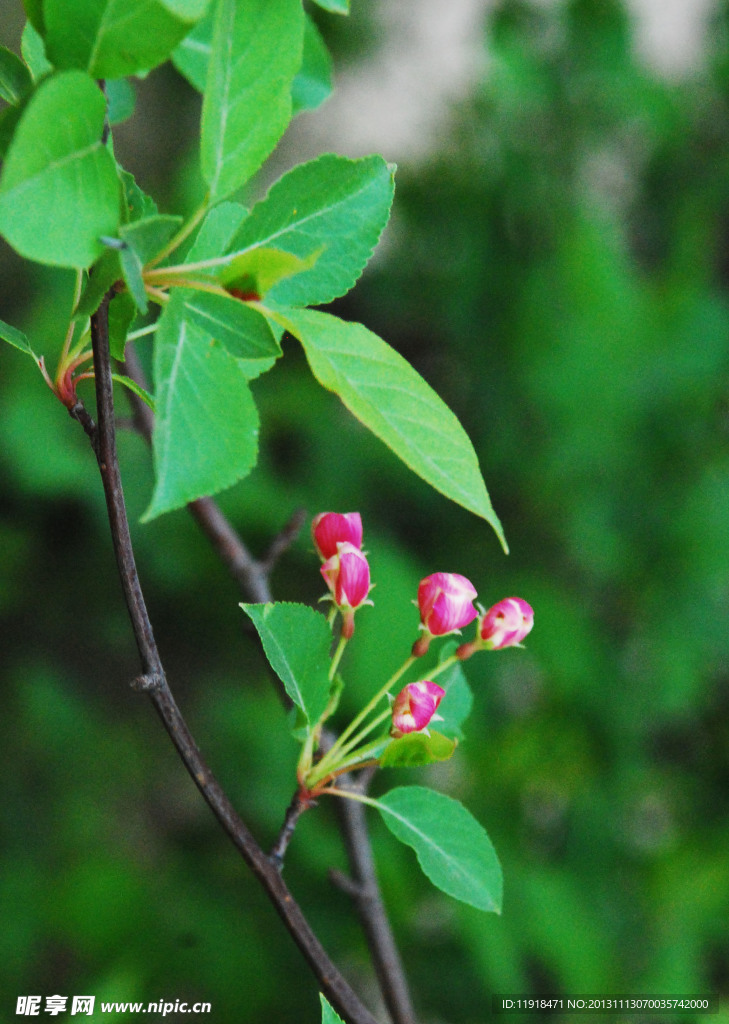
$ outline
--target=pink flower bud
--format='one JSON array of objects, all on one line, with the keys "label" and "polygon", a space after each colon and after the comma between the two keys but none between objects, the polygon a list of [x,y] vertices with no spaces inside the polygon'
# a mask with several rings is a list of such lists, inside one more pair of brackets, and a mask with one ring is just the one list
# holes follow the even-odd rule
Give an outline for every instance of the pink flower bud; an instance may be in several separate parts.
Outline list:
[{"label": "pink flower bud", "polygon": [[398,738],[408,733],[424,730],[433,719],[436,711],[445,693],[444,689],[434,682],[428,680],[408,684],[400,692],[395,699],[392,707],[392,724],[390,733],[393,737]]},{"label": "pink flower bud", "polygon": [[336,547],[336,553],[324,562],[320,570],[332,595],[333,600],[342,612],[343,616],[342,635],[350,639],[354,630],[353,611],[365,603],[370,589],[370,571],[366,556],[354,544],[347,542],[339,542]]},{"label": "pink flower bud", "polygon": [[500,601],[488,610],[479,624],[478,635],[488,649],[499,649],[520,644],[533,627],[534,613],[530,605],[521,598],[508,598]]},{"label": "pink flower bud", "polygon": [[325,512],[318,515],[313,519],[311,528],[313,540],[322,562],[336,555],[338,543],[348,542],[358,549],[362,545],[362,528],[361,517],[359,513],[350,513],[344,514]]},{"label": "pink flower bud", "polygon": [[417,603],[420,611],[422,627],[434,636],[440,636],[456,631],[472,622],[477,617],[477,611],[472,602],[476,598],[477,593],[470,581],[463,576],[455,573],[435,573],[422,580],[419,586]]}]

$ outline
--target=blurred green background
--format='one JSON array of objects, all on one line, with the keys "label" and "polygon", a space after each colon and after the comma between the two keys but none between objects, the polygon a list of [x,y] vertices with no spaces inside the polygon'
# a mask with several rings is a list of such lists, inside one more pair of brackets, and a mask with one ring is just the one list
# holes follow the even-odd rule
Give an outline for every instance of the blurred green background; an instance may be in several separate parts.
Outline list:
[{"label": "blurred green background", "polygon": [[[260,466],[220,500],[257,554],[297,507],[362,512],[375,589],[345,663],[351,708],[401,661],[416,633],[416,583],[433,570],[461,572],[473,580],[485,605],[515,593],[534,605],[537,621],[526,650],[479,656],[467,665],[476,698],[465,741],[452,761],[420,773],[382,773],[374,788],[422,780],[462,800],[489,830],[506,874],[503,917],[486,916],[443,897],[420,874],[413,855],[372,822],[381,880],[423,1024],[478,1024],[491,1017],[491,992],[720,993],[729,1019],[729,4],[717,3],[701,60],[682,76],[659,76],[637,58],[634,24],[616,0],[572,0],[551,4],[516,1],[491,4],[479,24],[484,66],[438,126],[427,156],[383,152],[400,161],[394,217],[378,256],[352,294],[334,305],[337,314],[366,323],[401,351],[452,406],[471,436],[513,552],[505,559],[487,525],[444,500],[408,472],[313,381],[293,341],[279,366],[254,384],[262,418]],[[317,1021],[316,986],[293,944],[190,783],[146,701],[127,687],[139,670],[114,565],[98,474],[84,435],[52,397],[30,361],[6,346],[0,352],[0,614],[2,618],[0,1019],[12,1019],[19,994],[95,994],[98,1000],[208,1000],[214,1022]],[[293,789],[296,751],[232,583],[184,511],[139,526],[152,483],[144,442],[126,430],[119,445],[141,576],[172,686],[208,760],[266,847],[272,842]],[[190,207],[201,194],[193,142],[200,102],[169,66],[137,84],[138,112],[116,132],[118,153],[165,212]],[[324,803],[299,823],[285,873],[328,950],[375,1009],[378,999],[357,920],[326,872],[346,864],[332,808]],[[0,271],[0,317],[27,330],[40,352],[57,352],[70,297],[69,275],[24,264],[4,246]],[[358,59],[377,55],[382,26],[364,2],[354,0],[351,20],[317,17],[351,96]],[[307,531],[275,571],[277,598],[315,602],[323,590]],[[279,170],[310,154],[326,109],[303,116],[273,161]],[[5,41],[17,41],[20,5],[2,0]]]}]

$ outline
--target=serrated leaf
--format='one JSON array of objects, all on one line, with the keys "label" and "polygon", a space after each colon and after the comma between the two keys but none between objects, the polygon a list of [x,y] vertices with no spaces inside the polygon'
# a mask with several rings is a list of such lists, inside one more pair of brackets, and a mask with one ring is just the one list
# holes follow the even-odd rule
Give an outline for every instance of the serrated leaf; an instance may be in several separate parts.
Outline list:
[{"label": "serrated leaf", "polygon": [[121,226],[119,230],[120,237],[125,244],[120,251],[120,261],[124,279],[137,307],[142,313],[146,313],[148,305],[142,273],[143,267],[158,253],[173,236],[182,222],[182,217],[159,214],[137,220]]},{"label": "serrated leaf", "polygon": [[101,141],[105,114],[104,97],[94,82],[82,72],[70,71],[44,79],[31,97],[15,130],[0,180],[0,230],[22,256],[53,265],[81,268],[92,264],[103,252],[100,236],[116,234],[119,218],[119,182],[113,157]]},{"label": "serrated leaf", "polygon": [[204,14],[208,0],[80,0],[69,5],[68,0],[44,0],[43,9],[45,24],[46,51],[51,61],[59,68],[80,68],[97,78],[120,78],[152,69],[167,59],[180,41]]},{"label": "serrated leaf", "polygon": [[30,345],[28,338],[22,331],[0,320],[0,338],[19,350],[36,358]]},{"label": "serrated leaf", "polygon": [[128,223],[151,217],[158,213],[157,206],[153,198],[146,194],[139,186],[131,173],[118,166],[117,168],[122,188],[122,195],[124,207],[124,222]]},{"label": "serrated leaf", "polygon": [[176,289],[162,314],[155,338],[154,371],[157,413],[153,441],[153,450],[156,482],[150,505],[143,517],[145,521],[203,496],[208,496],[230,486],[245,476],[255,463],[257,454],[258,416],[245,375],[235,359],[205,331],[184,318],[185,290]]},{"label": "serrated leaf", "polygon": [[454,414],[403,357],[361,324],[345,322],[319,311],[287,309],[270,314],[302,342],[312,373],[324,387],[336,393],[351,412],[417,474],[441,493],[488,521],[507,550],[502,527],[492,507],[471,442]]},{"label": "serrated leaf", "polygon": [[325,617],[308,606],[294,603],[270,603],[266,604],[240,604],[251,619],[260,637],[268,660],[283,684],[289,697],[303,713],[311,725],[315,724],[327,708],[330,686],[328,677],[329,655],[332,639],[331,631]]},{"label": "serrated leaf", "polygon": [[[52,66],[46,57],[44,40],[29,19],[24,27],[21,39],[21,54],[35,81],[39,80],[52,70]],[[40,1],[37,6],[40,8]]]},{"label": "serrated leaf", "polygon": [[315,110],[331,95],[333,67],[332,58],[318,29],[311,19],[307,16],[304,37],[302,65],[292,83],[292,111],[294,115],[304,110]]},{"label": "serrated leaf", "polygon": [[413,848],[423,871],[433,884],[449,895],[481,910],[500,913],[502,904],[503,881],[500,863],[487,833],[465,807],[451,798],[424,787],[410,786],[395,788],[373,803],[380,812],[386,825],[396,838]]},{"label": "serrated leaf", "polygon": [[304,15],[300,0],[249,0],[245,5],[235,0],[219,0],[214,26],[210,61],[203,103],[201,138],[201,158],[203,177],[208,182],[212,199],[223,198],[245,183],[271,152],[286,128],[291,116],[291,83],[301,63],[304,25]]},{"label": "serrated leaf", "polygon": [[223,345],[231,355],[238,359],[255,360],[276,358],[281,354],[281,350],[265,317],[245,303],[235,298],[202,291],[186,290],[185,318],[198,326]]},{"label": "serrated leaf", "polygon": [[380,767],[413,767],[424,766],[440,761],[448,760],[456,750],[457,741],[431,729],[429,735],[422,732],[411,733],[390,741],[380,758]]},{"label": "serrated leaf", "polygon": [[321,1024],[345,1024],[341,1017],[336,1013],[326,999],[323,994],[320,993],[320,997],[322,1012],[322,1020]]},{"label": "serrated leaf", "polygon": [[317,261],[323,249],[317,250],[305,259],[272,247],[263,247],[250,250],[236,257],[220,274],[220,281],[226,288],[235,287],[255,292],[260,298],[266,296],[277,283],[294,275],[300,274],[313,266]]},{"label": "serrated leaf", "polygon": [[7,48],[0,46],[0,97],[9,103],[14,105],[20,102],[25,95],[32,89],[33,81],[30,71],[19,57]]},{"label": "serrated leaf", "polygon": [[229,251],[237,256],[258,247],[275,247],[304,259],[321,249],[321,253],[313,268],[281,282],[271,290],[270,301],[286,305],[313,305],[324,304],[345,293],[353,286],[372,254],[388,219],[394,189],[393,168],[377,155],[355,160],[328,154],[294,168],[283,176],[270,190],[264,200],[255,205],[233,240]]}]

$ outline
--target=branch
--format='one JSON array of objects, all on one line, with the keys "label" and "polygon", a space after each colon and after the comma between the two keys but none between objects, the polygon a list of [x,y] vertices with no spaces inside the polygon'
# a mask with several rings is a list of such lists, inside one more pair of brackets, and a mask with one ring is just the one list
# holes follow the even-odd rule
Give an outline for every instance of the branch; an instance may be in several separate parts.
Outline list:
[{"label": "branch", "polygon": [[[415,1016],[406,978],[379,888],[365,816],[364,806],[352,800],[341,800],[337,804],[352,875],[347,891],[353,896],[384,999],[394,1024],[415,1024]],[[269,581],[271,571],[277,560],[293,542],[303,523],[304,513],[300,509],[274,540],[264,558],[258,561],[253,558],[243,541],[212,498],[203,498],[187,506],[246,596],[255,601],[265,603],[272,600]],[[296,794],[288,809],[278,839],[271,852],[273,861],[280,867],[303,808]],[[131,391],[129,396],[137,429],[150,441],[154,425],[154,413]],[[133,346],[128,343],[125,352],[125,373],[147,391],[148,385]],[[351,784],[347,775],[339,785]],[[278,687],[283,699],[288,701],[283,688]],[[361,772],[358,780],[364,779],[367,773]],[[364,789],[370,777],[359,788]]]},{"label": "branch", "polygon": [[109,347],[108,294],[90,321],[94,358],[98,424],[94,448],[102,478],[116,559],[143,671],[137,684],[146,690],[190,775],[214,814],[260,882],[313,971],[325,995],[350,1024],[376,1024],[375,1019],[328,957],[288,889],[274,863],[266,856],[222,789],[204,760],[175,702],[167,682],[144,600],[135,564],[116,451],[112,383]]}]

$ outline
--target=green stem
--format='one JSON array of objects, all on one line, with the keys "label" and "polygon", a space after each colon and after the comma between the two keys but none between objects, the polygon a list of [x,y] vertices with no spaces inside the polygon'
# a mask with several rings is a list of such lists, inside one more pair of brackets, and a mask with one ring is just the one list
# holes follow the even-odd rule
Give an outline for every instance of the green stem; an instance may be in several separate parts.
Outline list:
[{"label": "green stem", "polygon": [[328,677],[330,682],[332,682],[334,678],[343,653],[348,641],[348,639],[344,637],[340,637],[337,647],[332,659]]},{"label": "green stem", "polygon": [[345,729],[332,747],[319,764],[318,769],[324,766],[328,769],[341,755],[342,748],[361,723],[370,713],[387,693],[416,660],[411,654],[403,664],[387,681],[383,686]]},{"label": "green stem", "polygon": [[155,322],[132,332],[127,336],[127,341],[133,341],[155,332],[159,324],[155,321]]},{"label": "green stem", "polygon": [[151,268],[154,267],[168,256],[185,241],[200,222],[204,216],[208,208],[209,197],[207,195],[201,206],[193,215],[188,222],[182,225],[180,229],[167,244],[154,258],[147,266]]}]

